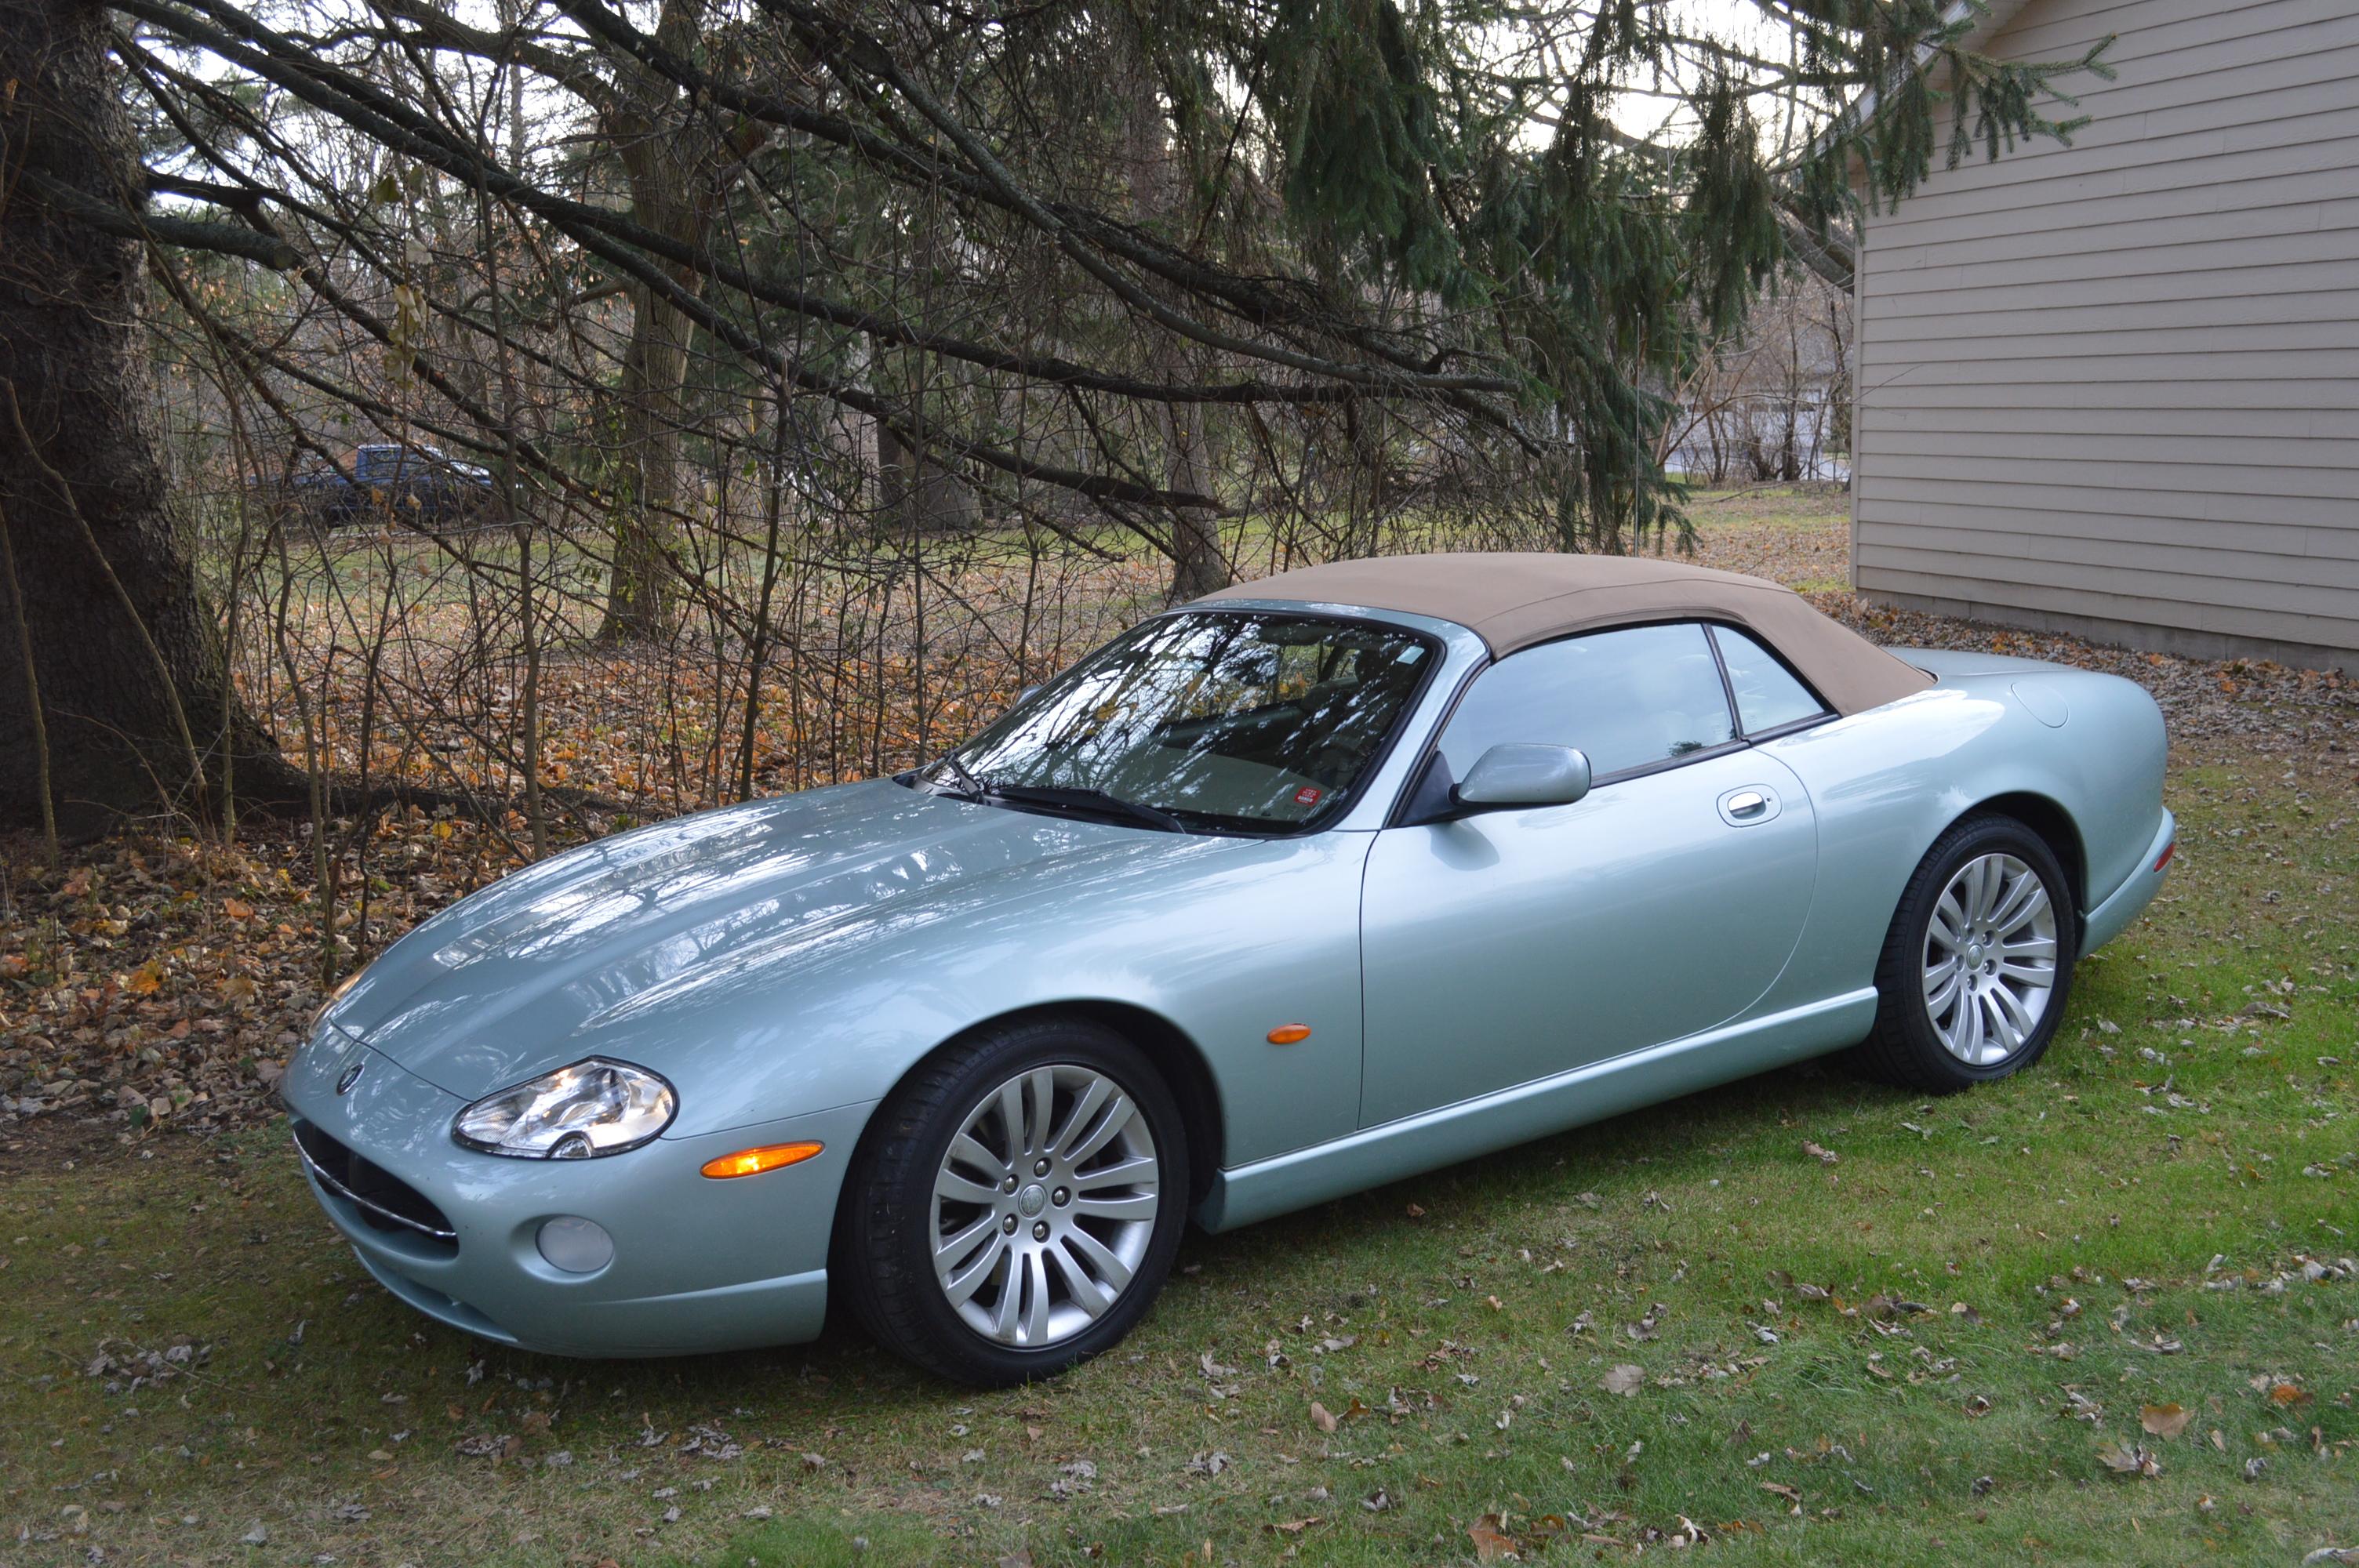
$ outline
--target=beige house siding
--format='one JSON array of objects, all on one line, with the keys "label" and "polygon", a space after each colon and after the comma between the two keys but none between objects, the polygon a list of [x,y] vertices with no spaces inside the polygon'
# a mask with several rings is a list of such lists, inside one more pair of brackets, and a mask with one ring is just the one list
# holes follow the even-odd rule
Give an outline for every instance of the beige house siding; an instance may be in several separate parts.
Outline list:
[{"label": "beige house siding", "polygon": [[2207,655],[2245,654],[2359,670],[2359,8],[2347,0],[2270,0],[2224,6],[2196,0],[2028,0],[1984,47],[2002,59],[2065,59],[2111,33],[2116,81],[2081,81],[2076,95],[2094,119],[2067,148],[2049,142],[1938,173],[1896,211],[1868,220],[1858,277],[1853,547],[1854,585],[1874,599]]}]

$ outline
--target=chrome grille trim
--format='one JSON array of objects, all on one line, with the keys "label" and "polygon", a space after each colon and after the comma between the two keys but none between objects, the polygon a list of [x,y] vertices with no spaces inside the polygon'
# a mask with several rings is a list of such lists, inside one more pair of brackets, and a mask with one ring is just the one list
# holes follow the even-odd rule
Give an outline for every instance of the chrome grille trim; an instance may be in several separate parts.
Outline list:
[{"label": "chrome grille trim", "polygon": [[299,1136],[291,1140],[307,1173],[323,1188],[360,1208],[386,1221],[442,1242],[455,1244],[458,1238],[455,1230],[433,1227],[408,1216],[402,1215],[361,1196],[327,1173],[302,1145]]}]

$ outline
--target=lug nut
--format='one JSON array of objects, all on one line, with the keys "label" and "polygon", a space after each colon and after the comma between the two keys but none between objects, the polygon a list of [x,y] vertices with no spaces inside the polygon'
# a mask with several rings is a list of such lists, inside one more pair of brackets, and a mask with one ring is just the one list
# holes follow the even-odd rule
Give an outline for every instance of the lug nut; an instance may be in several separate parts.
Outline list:
[{"label": "lug nut", "polygon": [[1045,1157],[1037,1162],[1034,1168],[1036,1175],[1046,1175],[1050,1168],[1050,1162]]},{"label": "lug nut", "polygon": [[1016,1191],[1018,1184],[1016,1176],[1010,1173],[1006,1178],[1002,1185],[1002,1191],[1012,1194]]},{"label": "lug nut", "polygon": [[1006,1216],[1003,1223],[1004,1233],[1012,1234],[1016,1231],[1018,1222],[1016,1217],[1011,1214]]},{"label": "lug nut", "polygon": [[1058,1188],[1052,1195],[1052,1202],[1059,1206],[1062,1206],[1069,1203],[1071,1195],[1067,1189]]},{"label": "lug nut", "polygon": [[1046,1221],[1038,1223],[1034,1226],[1032,1234],[1036,1241],[1044,1241],[1049,1238],[1049,1228]]}]

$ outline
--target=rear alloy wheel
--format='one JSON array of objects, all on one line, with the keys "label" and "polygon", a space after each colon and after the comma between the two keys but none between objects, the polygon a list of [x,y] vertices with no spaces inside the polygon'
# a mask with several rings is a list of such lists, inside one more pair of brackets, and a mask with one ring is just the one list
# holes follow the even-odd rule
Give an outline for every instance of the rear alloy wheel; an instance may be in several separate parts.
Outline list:
[{"label": "rear alloy wheel", "polygon": [[1046,1376],[1107,1348],[1144,1314],[1169,1271],[1188,1206],[1187,1142],[1176,1104],[1151,1062],[1114,1033],[1080,1021],[1053,1021],[993,1031],[945,1051],[906,1083],[884,1109],[850,1182],[840,1264],[854,1306],[881,1341],[929,1368],[959,1380],[995,1387]]},{"label": "rear alloy wheel", "polygon": [[2070,885],[2044,841],[2012,817],[1969,816],[1947,831],[1920,862],[1894,916],[1877,971],[1878,1008],[1874,1032],[1855,1054],[1872,1075],[1914,1088],[1944,1093],[2007,1076],[2039,1058],[2060,1022],[2074,958],[2077,926]]},{"label": "rear alloy wheel", "polygon": [[1934,905],[1922,954],[1922,988],[1927,1018],[1944,1047],[1962,1062],[1975,1066],[1994,1065],[2018,1053],[2038,1029],[2054,992],[2057,979],[2055,909],[2038,873],[2021,860],[2002,851],[1980,855],[1959,869]]}]

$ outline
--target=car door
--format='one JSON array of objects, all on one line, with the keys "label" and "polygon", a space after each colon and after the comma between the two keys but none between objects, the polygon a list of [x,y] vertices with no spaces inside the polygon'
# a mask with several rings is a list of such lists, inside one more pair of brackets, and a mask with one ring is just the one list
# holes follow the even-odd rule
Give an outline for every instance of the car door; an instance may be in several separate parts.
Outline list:
[{"label": "car door", "polygon": [[[1734,712],[1729,665],[1767,656],[1751,641],[1724,663],[1712,634],[1694,622],[1619,629],[1544,644],[1504,658],[1477,678],[1443,730],[1432,765],[1461,778],[1491,744],[1533,742],[1576,746],[1590,755],[1595,782],[1581,801],[1384,828],[1364,871],[1363,946],[1365,1043],[1361,1125],[1371,1127],[1707,1030],[1739,1015],[1769,989],[1796,946],[1810,902],[1816,866],[1815,816],[1799,778],[1750,742]],[[1780,734],[1818,715],[1820,704],[1803,690],[1803,717],[1780,709]],[[1429,781],[1419,799],[1446,799],[1446,790]],[[1772,658],[1774,676],[1802,689]]]}]

